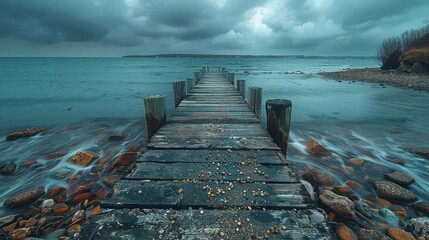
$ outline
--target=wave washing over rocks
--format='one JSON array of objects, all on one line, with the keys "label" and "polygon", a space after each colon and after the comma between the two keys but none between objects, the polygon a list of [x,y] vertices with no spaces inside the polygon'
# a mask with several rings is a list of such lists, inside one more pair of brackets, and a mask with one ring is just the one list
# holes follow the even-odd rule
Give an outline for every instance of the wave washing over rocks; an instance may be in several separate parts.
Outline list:
[{"label": "wave washing over rocks", "polygon": [[362,69],[349,69],[341,71],[331,72],[322,72],[318,74],[322,76],[329,79],[369,82],[390,85],[401,88],[417,90],[429,91],[429,74],[421,74],[400,72],[393,70],[384,70],[377,68],[364,68]]}]

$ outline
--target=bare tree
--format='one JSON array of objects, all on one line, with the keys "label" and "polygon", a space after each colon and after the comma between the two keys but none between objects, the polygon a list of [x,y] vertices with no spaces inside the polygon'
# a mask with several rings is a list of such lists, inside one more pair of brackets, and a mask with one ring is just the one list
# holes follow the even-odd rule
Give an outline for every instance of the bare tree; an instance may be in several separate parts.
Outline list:
[{"label": "bare tree", "polygon": [[[391,37],[391,38],[384,40],[383,41],[377,53],[377,58],[380,63],[382,68],[387,69],[391,69],[397,67],[396,65],[399,65],[399,57],[402,51],[402,47],[401,40],[399,37]],[[397,60],[395,62],[394,59],[396,56]]]}]

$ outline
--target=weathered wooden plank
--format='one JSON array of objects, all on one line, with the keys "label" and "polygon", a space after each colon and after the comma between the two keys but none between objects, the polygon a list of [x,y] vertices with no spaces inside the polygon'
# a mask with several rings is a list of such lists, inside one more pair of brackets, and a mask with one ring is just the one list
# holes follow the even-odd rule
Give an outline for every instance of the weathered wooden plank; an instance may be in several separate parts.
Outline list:
[{"label": "weathered wooden plank", "polygon": [[283,183],[297,183],[298,181],[293,175],[287,165],[283,166],[277,165],[262,165],[258,163],[232,163],[226,162],[188,163],[173,163],[151,162],[138,162],[132,172],[123,179],[136,180],[168,180],[172,181],[177,180],[198,180],[200,181],[215,180],[235,181],[237,179],[245,179],[250,182]]},{"label": "weathered wooden plank", "polygon": [[102,214],[91,217],[78,236],[78,239],[83,240],[122,238],[133,239],[235,239],[250,239],[254,237],[264,239],[267,231],[277,227],[275,234],[270,234],[268,239],[292,239],[296,240],[323,239],[329,240],[336,239],[332,234],[322,213],[314,209],[296,210],[235,210],[174,210],[152,209],[106,209]]},{"label": "weathered wooden plank", "polygon": [[231,116],[238,117],[244,117],[242,116],[249,117],[256,117],[253,113],[247,112],[188,112],[184,111],[182,112],[175,112],[172,116],[214,116],[224,116],[233,117]]},{"label": "weathered wooden plank", "polygon": [[225,182],[221,181],[211,182],[182,182],[160,181],[148,181],[143,184],[139,181],[131,180],[121,180],[115,184],[115,192],[111,198],[104,199],[101,203],[102,207],[113,208],[164,208],[183,209],[204,207],[205,208],[220,208],[243,207],[274,209],[311,208],[315,207],[311,198],[304,186],[299,183],[273,183],[267,184],[255,183]]},{"label": "weathered wooden plank", "polygon": [[240,107],[224,107],[220,106],[204,107],[200,107],[178,106],[176,109],[177,112],[185,111],[190,112],[233,112],[249,112],[248,108],[246,106]]},{"label": "weathered wooden plank", "polygon": [[196,104],[225,104],[229,103],[234,104],[246,104],[248,103],[243,100],[245,99],[237,100],[224,100],[214,99],[212,100],[184,100],[180,103],[185,104],[183,103],[191,104],[195,103]]},{"label": "weathered wooden plank", "polygon": [[178,106],[185,107],[247,107],[247,104],[243,103],[188,103],[190,102],[184,103],[183,102]]},{"label": "weathered wooden plank", "polygon": [[239,132],[243,134],[247,133],[252,134],[262,134],[265,136],[269,136],[267,132],[264,130],[260,124],[245,124],[247,125],[239,124],[197,124],[181,124],[169,123],[171,124],[166,124],[163,128],[158,131],[158,133],[169,131],[173,132],[173,134],[193,134],[197,132],[218,133],[237,133]]},{"label": "weathered wooden plank", "polygon": [[241,140],[229,139],[224,140],[214,139],[174,139],[176,140],[151,141],[147,146],[148,149],[223,149],[246,150],[281,150],[278,146],[271,141],[262,141],[259,139],[245,139]]},{"label": "weathered wooden plank", "polygon": [[227,161],[230,163],[248,163],[271,164],[285,164],[286,161],[280,151],[252,150],[234,150],[236,151],[226,150],[170,150],[167,149],[163,150],[151,150],[144,153],[137,161],[138,162],[190,162],[194,163],[221,162]]},{"label": "weathered wooden plank", "polygon": [[222,116],[179,116],[175,115],[177,116],[173,116],[166,122],[171,123],[221,123],[225,123],[225,122],[237,124],[250,124],[259,123],[259,120],[257,119],[253,116],[246,117]]}]

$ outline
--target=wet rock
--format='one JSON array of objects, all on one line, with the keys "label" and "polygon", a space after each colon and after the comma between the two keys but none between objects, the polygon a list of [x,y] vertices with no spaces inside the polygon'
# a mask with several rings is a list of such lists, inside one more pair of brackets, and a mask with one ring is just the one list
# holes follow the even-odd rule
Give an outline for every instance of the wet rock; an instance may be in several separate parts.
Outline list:
[{"label": "wet rock", "polygon": [[22,239],[28,237],[32,232],[33,228],[18,228],[9,233],[9,235],[11,238],[12,239]]},{"label": "wet rock", "polygon": [[415,240],[415,238],[409,233],[404,231],[404,230],[394,227],[389,227],[387,230],[387,232],[388,236],[395,240]]},{"label": "wet rock", "polygon": [[15,170],[17,166],[14,162],[8,162],[2,165],[0,165],[0,175],[11,175]]},{"label": "wet rock", "polygon": [[389,237],[375,230],[371,229],[369,229],[359,228],[357,231],[358,239],[361,240],[394,240]]},{"label": "wet rock", "polygon": [[113,135],[109,136],[107,140],[110,141],[120,141],[124,140],[124,137],[120,135]]},{"label": "wet rock", "polygon": [[349,199],[346,197],[338,195],[329,190],[325,190],[320,196],[319,194],[319,198],[323,205],[324,205],[334,212],[335,215],[340,218],[348,221],[352,221],[356,222],[357,218],[354,211],[355,209],[354,203]]},{"label": "wet rock", "polygon": [[427,216],[429,216],[429,203],[427,202],[421,202],[413,204],[412,203],[412,208],[426,215]]},{"label": "wet rock", "polygon": [[130,165],[134,162],[138,155],[138,152],[124,152],[115,160],[109,168],[109,170],[118,170],[118,169],[126,167]]},{"label": "wet rock", "polygon": [[83,210],[79,210],[73,215],[72,222],[73,222],[77,220],[78,219],[83,218],[87,215],[85,215],[85,211]]},{"label": "wet rock", "polygon": [[74,204],[78,204],[79,203],[83,204],[86,200],[90,201],[94,199],[96,195],[92,193],[88,192],[90,193],[82,193],[78,195],[72,200]]},{"label": "wet rock", "polygon": [[417,149],[413,148],[412,150],[411,148],[411,152],[419,156],[428,160],[429,160],[429,150],[423,149]]},{"label": "wet rock", "polygon": [[53,206],[53,211],[55,214],[59,214],[64,213],[70,211],[70,206],[67,205],[62,203],[59,203]]},{"label": "wet rock", "polygon": [[81,226],[79,224],[75,224],[73,225],[67,229],[67,234],[70,236],[72,236],[81,230]]},{"label": "wet rock", "polygon": [[399,171],[395,171],[384,175],[384,177],[388,180],[405,187],[410,185],[415,182],[415,179],[412,177],[406,174]]},{"label": "wet rock", "polygon": [[353,196],[354,194],[354,193],[351,189],[346,186],[342,185],[338,185],[340,186],[335,186],[333,190],[335,193],[343,196],[350,197],[348,196]]},{"label": "wet rock", "polygon": [[70,162],[80,166],[85,167],[92,163],[95,159],[99,158],[99,155],[96,155],[98,154],[87,151],[81,151],[77,153],[70,159]]},{"label": "wet rock", "polygon": [[313,184],[318,185],[332,185],[335,183],[333,178],[321,171],[315,169],[311,169],[304,173],[303,178]]},{"label": "wet rock", "polygon": [[395,183],[388,181],[375,181],[373,185],[379,197],[384,198],[388,200],[393,201],[407,203],[411,203],[416,201],[417,200],[417,196],[412,192],[400,186]]},{"label": "wet rock", "polygon": [[18,130],[11,134],[6,137],[6,141],[9,141],[21,138],[33,136],[46,130],[43,128],[30,128],[28,129],[24,129]]},{"label": "wet rock", "polygon": [[410,220],[407,225],[406,228],[407,231],[412,233],[413,235],[417,237],[421,236],[425,238],[425,239],[429,239],[429,218],[425,217],[421,217],[423,218],[416,218],[410,219]]},{"label": "wet rock", "polygon": [[17,222],[13,222],[13,223],[3,226],[2,230],[4,231],[2,232],[8,233],[14,230],[18,223]]},{"label": "wet rock", "polygon": [[0,218],[0,227],[2,227],[9,224],[14,221],[16,220],[19,215],[15,214],[16,215],[10,215],[3,217]]},{"label": "wet rock", "polygon": [[398,218],[392,211],[386,208],[383,208],[379,210],[379,214],[385,218],[389,221],[393,222],[397,222]]},{"label": "wet rock", "polygon": [[48,195],[49,197],[53,197],[65,191],[66,189],[66,188],[59,186],[54,186],[56,187],[52,187],[48,189]]},{"label": "wet rock", "polygon": [[47,235],[46,234],[45,240],[57,240],[62,236],[65,234],[66,230],[66,229],[61,228],[63,229],[59,229],[52,232]]},{"label": "wet rock", "polygon": [[400,165],[404,166],[405,165],[405,161],[401,159],[397,158],[391,158],[387,160],[389,161],[389,162]]},{"label": "wet rock", "polygon": [[34,226],[38,223],[38,219],[37,221],[35,218],[31,218],[26,222],[25,226],[26,228]]},{"label": "wet rock", "polygon": [[355,206],[356,210],[366,217],[369,218],[373,218],[374,216],[374,214],[370,206],[366,203],[362,201],[354,201]]},{"label": "wet rock", "polygon": [[361,189],[364,187],[361,184],[355,181],[351,180],[347,180],[344,184],[354,189]]},{"label": "wet rock", "polygon": [[343,223],[338,223],[335,228],[337,236],[340,240],[354,240],[355,238],[355,236],[353,232],[348,226]]},{"label": "wet rock", "polygon": [[39,198],[45,194],[45,192],[43,188],[35,188],[18,194],[12,197],[7,199],[4,204],[7,208],[18,208],[23,206],[27,206],[33,203],[39,199]]},{"label": "wet rock", "polygon": [[55,202],[53,199],[47,199],[43,201],[41,205],[42,208],[52,208],[54,206]]},{"label": "wet rock", "polygon": [[364,164],[364,160],[360,158],[352,158],[348,160],[349,163],[355,166],[359,166],[359,167],[363,165]]},{"label": "wet rock", "polygon": [[318,155],[323,155],[328,153],[328,150],[318,143],[318,142],[314,140],[310,140],[306,142],[305,143],[307,148],[306,148],[309,153],[313,155],[320,156]]},{"label": "wet rock", "polygon": [[45,160],[50,160],[54,159],[59,158],[66,155],[67,153],[60,151],[56,151],[58,152],[54,152],[46,155],[44,157]]},{"label": "wet rock", "polygon": [[73,171],[73,169],[67,167],[63,167],[57,170],[51,175],[53,178],[60,179],[64,179],[72,175]]}]

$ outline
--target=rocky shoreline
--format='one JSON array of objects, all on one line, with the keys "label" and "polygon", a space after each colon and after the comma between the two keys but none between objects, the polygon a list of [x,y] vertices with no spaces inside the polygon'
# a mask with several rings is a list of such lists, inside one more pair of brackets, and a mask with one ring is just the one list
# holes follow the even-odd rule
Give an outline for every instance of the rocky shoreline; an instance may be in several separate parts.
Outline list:
[{"label": "rocky shoreline", "polygon": [[418,90],[425,91],[429,91],[429,74],[422,74],[401,72],[393,70],[384,70],[377,68],[365,68],[361,69],[348,69],[340,71],[334,72],[325,72],[317,73],[327,79],[341,80],[356,81],[367,82],[390,85],[400,88]]}]

